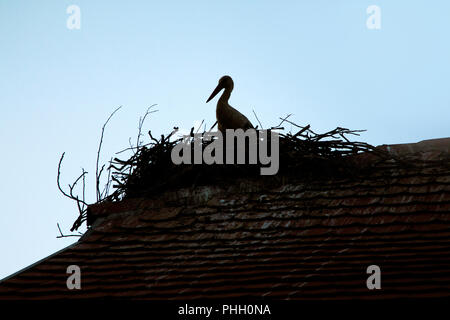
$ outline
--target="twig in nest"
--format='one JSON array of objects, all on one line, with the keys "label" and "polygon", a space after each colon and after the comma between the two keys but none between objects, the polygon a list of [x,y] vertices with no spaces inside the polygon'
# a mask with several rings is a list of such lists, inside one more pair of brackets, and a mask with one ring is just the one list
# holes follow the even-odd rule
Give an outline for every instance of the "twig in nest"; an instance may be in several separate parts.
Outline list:
[{"label": "twig in nest", "polygon": [[108,172],[107,183],[106,183],[103,191],[101,197],[102,199],[106,198],[109,193],[109,190],[111,182],[111,178],[112,160],[114,158],[111,158],[109,162],[109,165],[107,170]]},{"label": "twig in nest", "polygon": [[153,142],[158,143],[158,140],[153,137],[151,133],[151,130],[149,130],[148,133],[152,141],[155,141]]},{"label": "twig in nest", "polygon": [[57,225],[60,235],[55,238],[59,238],[74,237],[81,237],[83,234],[80,232],[77,234],[64,235],[61,230],[60,225],[59,227],[59,223],[57,223]]},{"label": "twig in nest", "polygon": [[[60,184],[60,176],[61,166],[63,159],[65,155],[65,151],[61,157],[59,161],[58,168],[57,180],[57,184],[58,188],[63,195],[77,202],[77,204],[81,204],[87,206],[87,203],[83,200],[85,199],[79,199],[77,195],[76,197],[73,193],[73,190],[76,185],[80,179],[83,179],[83,191],[84,189],[84,177],[88,172],[84,171],[84,169],[82,169],[82,173],[75,181],[71,186],[69,183],[69,193],[66,193],[62,188]],[[84,195],[84,190],[83,193]]]},{"label": "twig in nest", "polygon": [[140,137],[142,136],[142,128],[146,118],[149,114],[157,112],[159,110],[154,110],[150,111],[151,109],[157,105],[158,104],[152,104],[147,110],[145,114],[141,117],[140,116],[138,128],[138,133],[136,141],[136,148],[139,148],[141,145]]},{"label": "twig in nest", "polygon": [[253,113],[255,116],[255,117],[257,120],[261,128],[262,130],[263,128],[263,127],[259,119],[254,110],[255,109],[252,109]]},{"label": "twig in nest", "polygon": [[[85,175],[89,172],[86,172],[82,167],[82,174],[77,178],[73,184],[69,184],[69,193],[65,192],[62,188],[60,184],[60,177],[61,165],[65,155],[65,153],[63,153],[59,161],[58,167],[57,182],[57,186],[60,191],[63,195],[76,202],[79,213],[79,215],[73,226],[71,230],[77,229],[86,218],[86,213],[88,204],[85,201]],[[82,195],[82,199],[75,195],[74,194],[74,189],[76,185],[80,180],[82,178],[83,188]]]},{"label": "twig in nest", "polygon": [[306,131],[310,129],[310,125],[308,123],[308,125],[296,133],[293,137],[296,137],[301,135]]},{"label": "twig in nest", "polygon": [[211,132],[212,129],[216,126],[218,122],[216,120],[215,122],[211,127],[208,132],[208,133]]},{"label": "twig in nest", "polygon": [[122,106],[120,106],[114,110],[110,115],[104,124],[102,128],[100,141],[99,144],[97,155],[96,166],[96,186],[97,202],[101,200],[100,183],[100,179],[101,171],[99,174],[99,160],[103,139],[104,133],[106,126],[110,120],[118,110],[122,108]]},{"label": "twig in nest", "polygon": [[196,131],[196,135],[197,134],[204,122],[204,119],[203,119],[198,127]]},{"label": "twig in nest", "polygon": [[287,119],[293,114],[288,114],[285,118],[281,118],[280,116],[280,118],[282,121],[276,126],[274,127],[281,127],[282,124],[286,121],[287,121]]}]

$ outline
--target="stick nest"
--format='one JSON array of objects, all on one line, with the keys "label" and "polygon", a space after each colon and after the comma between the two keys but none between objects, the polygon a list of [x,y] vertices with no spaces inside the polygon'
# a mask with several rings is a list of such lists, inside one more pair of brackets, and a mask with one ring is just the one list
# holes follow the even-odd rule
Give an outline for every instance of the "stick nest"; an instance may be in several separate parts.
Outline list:
[{"label": "stick nest", "polygon": [[[112,177],[114,191],[106,200],[115,201],[128,198],[147,196],[182,187],[194,187],[198,185],[233,182],[240,178],[268,179],[272,176],[260,176],[260,165],[220,164],[188,164],[174,165],[171,159],[172,148],[184,138],[172,139],[177,128],[167,136],[163,135],[157,140],[149,131],[151,142],[136,149],[133,156],[126,160],[114,158],[111,165],[113,170]],[[339,127],[326,133],[318,134],[311,130],[310,126],[302,127],[284,118],[278,127],[272,127],[271,130],[282,129],[281,125],[285,122],[289,123],[299,130],[294,133],[279,134],[279,158],[280,166],[276,177],[285,176],[307,179],[318,179],[358,174],[392,160],[392,156],[376,147],[364,142],[350,141],[349,136],[358,136],[363,130],[351,130]],[[362,154],[370,155],[371,161],[364,163],[356,156]],[[203,148],[212,141],[203,141]],[[191,132],[192,140],[194,135],[192,127]],[[359,170],[354,170],[357,165]]]}]

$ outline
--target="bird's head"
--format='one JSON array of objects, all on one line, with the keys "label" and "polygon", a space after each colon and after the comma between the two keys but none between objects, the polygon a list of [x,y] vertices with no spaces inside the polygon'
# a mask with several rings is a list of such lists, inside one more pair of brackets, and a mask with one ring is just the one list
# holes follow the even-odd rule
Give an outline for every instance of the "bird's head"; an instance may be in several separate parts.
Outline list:
[{"label": "bird's head", "polygon": [[232,90],[234,86],[234,85],[233,81],[231,77],[227,75],[224,76],[220,78],[217,86],[212,93],[206,102],[208,102],[214,98],[222,89],[227,89]]}]

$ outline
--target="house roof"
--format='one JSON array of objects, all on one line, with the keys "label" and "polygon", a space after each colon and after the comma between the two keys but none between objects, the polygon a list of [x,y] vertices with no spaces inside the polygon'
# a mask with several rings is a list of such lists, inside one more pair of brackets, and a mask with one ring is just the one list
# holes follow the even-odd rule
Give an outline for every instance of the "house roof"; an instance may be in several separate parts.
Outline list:
[{"label": "house roof", "polygon": [[[260,297],[283,299],[367,299],[437,297],[450,297],[450,138],[423,141],[415,144],[379,146],[393,154],[414,154],[417,160],[428,160],[418,166],[386,167],[360,177],[301,180],[280,179],[268,185],[257,179],[244,179],[233,184],[205,186],[168,191],[160,196],[128,199],[118,202],[94,204],[89,207],[88,218],[91,227],[77,243],[7,278],[0,282],[0,299],[107,298],[146,299],[170,299]],[[368,290],[366,268],[377,264],[381,270],[381,290]],[[67,290],[68,265],[78,265],[81,270],[81,290]]]}]

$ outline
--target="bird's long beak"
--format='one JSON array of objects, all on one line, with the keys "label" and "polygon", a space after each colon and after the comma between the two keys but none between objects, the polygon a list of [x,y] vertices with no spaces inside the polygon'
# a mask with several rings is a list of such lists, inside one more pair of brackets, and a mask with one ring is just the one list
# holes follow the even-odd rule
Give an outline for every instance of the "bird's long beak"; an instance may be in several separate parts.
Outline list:
[{"label": "bird's long beak", "polygon": [[214,89],[214,90],[206,102],[207,103],[215,97],[223,88],[220,84]]}]

